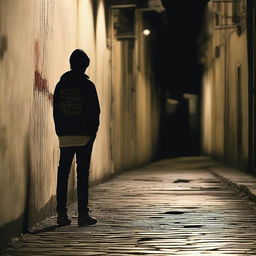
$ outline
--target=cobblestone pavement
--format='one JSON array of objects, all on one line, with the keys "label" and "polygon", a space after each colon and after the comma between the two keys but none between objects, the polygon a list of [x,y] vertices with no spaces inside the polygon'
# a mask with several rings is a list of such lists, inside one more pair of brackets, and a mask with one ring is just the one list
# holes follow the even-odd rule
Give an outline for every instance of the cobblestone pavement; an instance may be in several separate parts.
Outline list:
[{"label": "cobblestone pavement", "polygon": [[[37,232],[25,235],[10,244],[4,255],[36,256],[45,255],[71,256],[82,255],[110,255],[117,256],[140,255],[153,255],[157,256],[168,255],[213,255],[217,256],[224,255],[256,255],[256,204],[250,200],[245,200],[236,194],[235,190],[212,173],[211,168],[217,167],[217,163],[201,156],[201,158],[181,158],[159,161],[142,168],[123,173],[109,181],[92,188],[90,204],[91,212],[98,220],[97,225],[83,228],[77,226],[77,218],[76,205],[72,205],[69,213],[72,218],[72,225],[59,228],[53,227],[47,232]],[[44,224],[50,226],[56,224],[56,216],[46,220]]]}]

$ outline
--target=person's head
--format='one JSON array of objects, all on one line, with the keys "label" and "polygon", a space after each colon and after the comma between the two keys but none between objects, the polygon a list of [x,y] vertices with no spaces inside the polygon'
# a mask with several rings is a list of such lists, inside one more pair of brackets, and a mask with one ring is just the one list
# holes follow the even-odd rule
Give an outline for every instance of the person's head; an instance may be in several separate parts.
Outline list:
[{"label": "person's head", "polygon": [[80,73],[84,73],[87,67],[89,66],[90,60],[86,53],[82,50],[81,49],[77,49],[73,51],[70,57],[70,66],[72,70]]}]

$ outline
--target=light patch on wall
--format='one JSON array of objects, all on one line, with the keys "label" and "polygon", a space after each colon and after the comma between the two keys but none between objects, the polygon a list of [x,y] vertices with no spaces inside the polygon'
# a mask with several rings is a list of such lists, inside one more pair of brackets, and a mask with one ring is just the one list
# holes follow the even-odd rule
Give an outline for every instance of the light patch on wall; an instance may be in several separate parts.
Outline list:
[{"label": "light patch on wall", "polygon": [[78,37],[79,41],[79,48],[83,48],[91,60],[90,65],[87,71],[86,72],[90,77],[93,81],[94,80],[96,75],[95,54],[95,46],[94,19],[93,14],[92,1],[90,0],[83,0],[79,2],[79,10],[78,8],[79,22],[78,21],[79,29]]},{"label": "light patch on wall", "polygon": [[183,96],[184,98],[188,100],[189,104],[189,114],[196,114],[197,112],[197,106],[198,96],[194,94],[190,94],[186,93]]},{"label": "light patch on wall", "polygon": [[204,84],[203,92],[204,94],[202,110],[203,110],[203,143],[205,150],[206,148],[207,153],[209,153],[211,147],[211,143],[212,119],[212,99],[211,86],[212,88],[210,81],[207,80],[209,79],[205,79]]},{"label": "light patch on wall", "polygon": [[167,97],[166,104],[166,110],[167,114],[174,114],[176,111],[176,109],[179,103],[179,101],[174,99],[168,98]]},{"label": "light patch on wall", "polygon": [[97,14],[97,28],[96,26],[97,32],[97,41],[99,38],[103,40],[104,45],[106,45],[106,32],[105,15],[104,4],[102,0],[100,1],[99,2]]},{"label": "light patch on wall", "polygon": [[93,151],[92,160],[92,174],[91,176],[92,180],[97,180],[105,174],[109,172],[110,160],[110,153],[109,147],[110,143],[109,132],[110,115],[109,108],[109,100],[111,91],[109,90],[110,85],[108,77],[108,51],[106,41],[106,31],[105,14],[104,1],[100,0],[98,3],[97,13],[96,28],[96,55],[94,60],[96,64],[95,85],[97,90],[101,109],[100,121],[100,125],[97,137],[95,143]]}]

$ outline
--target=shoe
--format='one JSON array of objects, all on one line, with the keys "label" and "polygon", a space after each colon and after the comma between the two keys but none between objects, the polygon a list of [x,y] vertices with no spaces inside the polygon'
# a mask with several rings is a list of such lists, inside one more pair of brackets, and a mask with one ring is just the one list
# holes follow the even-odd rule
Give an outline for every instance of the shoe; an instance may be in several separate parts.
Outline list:
[{"label": "shoe", "polygon": [[97,223],[97,219],[96,219],[92,217],[88,214],[87,213],[85,214],[79,214],[78,219],[78,226],[81,226],[79,227],[84,226],[93,225]]},{"label": "shoe", "polygon": [[68,217],[67,213],[59,213],[57,218],[57,222],[58,226],[63,226],[70,225],[71,223],[71,221]]}]

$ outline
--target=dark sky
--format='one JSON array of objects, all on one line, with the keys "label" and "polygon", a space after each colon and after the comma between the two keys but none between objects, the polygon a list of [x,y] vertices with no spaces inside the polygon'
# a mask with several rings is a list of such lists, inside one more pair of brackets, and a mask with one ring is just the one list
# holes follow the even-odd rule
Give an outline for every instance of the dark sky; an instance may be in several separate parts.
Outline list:
[{"label": "dark sky", "polygon": [[202,22],[205,3],[207,1],[201,0],[162,0],[166,11],[162,13],[153,12],[145,14],[150,16],[149,20],[150,20],[156,32],[154,48],[153,52],[154,56],[154,61],[158,70],[158,75],[161,82],[174,98],[180,98],[184,92],[200,94],[200,86],[201,68],[197,60],[197,52],[198,46],[196,41],[200,33]]}]

